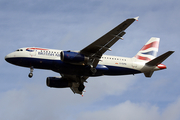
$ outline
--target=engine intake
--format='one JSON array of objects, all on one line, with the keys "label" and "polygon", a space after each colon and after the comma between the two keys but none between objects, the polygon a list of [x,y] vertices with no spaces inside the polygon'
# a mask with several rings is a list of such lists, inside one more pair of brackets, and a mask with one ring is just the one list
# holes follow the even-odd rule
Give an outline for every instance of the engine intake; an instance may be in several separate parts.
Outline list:
[{"label": "engine intake", "polygon": [[46,82],[46,83],[48,87],[61,88],[71,87],[72,86],[72,82],[70,82],[67,80],[62,78],[54,77],[47,77]]},{"label": "engine intake", "polygon": [[82,63],[86,64],[88,61],[90,59],[82,54],[75,52],[67,51],[63,51],[60,53],[61,61],[69,63]]}]

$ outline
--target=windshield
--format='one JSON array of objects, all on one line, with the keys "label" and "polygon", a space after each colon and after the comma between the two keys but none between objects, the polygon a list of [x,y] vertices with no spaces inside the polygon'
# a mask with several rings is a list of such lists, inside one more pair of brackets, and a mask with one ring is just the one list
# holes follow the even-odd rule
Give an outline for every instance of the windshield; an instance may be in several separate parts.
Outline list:
[{"label": "windshield", "polygon": [[23,51],[23,49],[17,49],[19,50],[15,50],[18,51]]}]

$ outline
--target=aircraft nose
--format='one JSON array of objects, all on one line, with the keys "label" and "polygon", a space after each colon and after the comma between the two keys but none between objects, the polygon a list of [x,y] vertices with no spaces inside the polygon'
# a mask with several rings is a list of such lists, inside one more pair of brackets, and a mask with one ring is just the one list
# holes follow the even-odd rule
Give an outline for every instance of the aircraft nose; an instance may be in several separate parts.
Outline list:
[{"label": "aircraft nose", "polygon": [[13,56],[11,52],[10,54],[9,54],[5,56],[5,60],[10,63],[11,63],[11,59]]},{"label": "aircraft nose", "polygon": [[9,61],[9,57],[10,59],[9,54],[5,56],[5,59],[8,63]]}]

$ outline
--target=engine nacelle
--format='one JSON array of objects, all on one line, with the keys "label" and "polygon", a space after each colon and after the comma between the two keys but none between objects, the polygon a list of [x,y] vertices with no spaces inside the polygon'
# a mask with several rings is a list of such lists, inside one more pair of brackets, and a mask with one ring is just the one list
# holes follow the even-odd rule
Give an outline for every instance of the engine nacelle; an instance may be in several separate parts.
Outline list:
[{"label": "engine nacelle", "polygon": [[67,80],[62,78],[54,77],[47,77],[46,82],[46,83],[48,87],[61,88],[71,87],[72,86],[72,82],[70,82]]},{"label": "engine nacelle", "polygon": [[90,59],[82,54],[76,52],[66,51],[62,51],[60,55],[61,59],[61,61],[69,63],[82,63],[86,64],[88,61]]}]

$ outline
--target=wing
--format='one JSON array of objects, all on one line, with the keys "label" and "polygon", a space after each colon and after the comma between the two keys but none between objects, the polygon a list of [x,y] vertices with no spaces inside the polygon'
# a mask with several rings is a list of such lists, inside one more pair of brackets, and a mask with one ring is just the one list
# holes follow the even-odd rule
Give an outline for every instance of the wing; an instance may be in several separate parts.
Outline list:
[{"label": "wing", "polygon": [[137,18],[132,18],[128,19],[123,22],[107,33],[95,41],[91,44],[86,47],[80,51],[80,53],[85,55],[91,58],[91,65],[95,68],[97,65],[99,61],[99,60],[104,53],[108,50],[110,50],[110,47],[114,44],[120,39],[124,39],[122,37],[125,33],[125,29],[129,27],[136,19],[137,21],[139,17],[135,17]]}]

